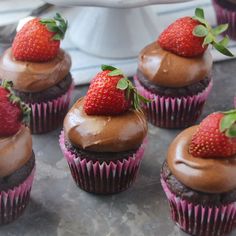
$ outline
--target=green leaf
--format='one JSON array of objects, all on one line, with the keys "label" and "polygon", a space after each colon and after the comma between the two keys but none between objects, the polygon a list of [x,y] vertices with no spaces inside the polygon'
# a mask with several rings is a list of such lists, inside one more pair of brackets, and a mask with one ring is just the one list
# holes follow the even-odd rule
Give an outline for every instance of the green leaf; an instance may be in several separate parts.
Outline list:
[{"label": "green leaf", "polygon": [[236,112],[235,112],[233,113],[232,113],[224,115],[224,116],[221,121],[220,124],[220,131],[223,132],[230,128],[236,121]]},{"label": "green leaf", "polygon": [[230,41],[228,36],[226,36],[218,43],[224,46],[225,47],[227,47],[229,43],[229,41]]},{"label": "green leaf", "polygon": [[64,37],[62,35],[58,33],[59,34],[55,34],[52,39],[55,40],[59,40],[59,41]]},{"label": "green leaf", "polygon": [[195,27],[193,31],[193,35],[194,35],[198,37],[206,37],[204,36],[208,35],[209,31],[208,30],[205,26],[201,25],[199,25]]},{"label": "green leaf", "polygon": [[216,36],[221,34],[227,30],[229,26],[229,24],[222,24],[213,29],[212,30],[213,35],[215,35]]},{"label": "green leaf", "polygon": [[129,85],[127,79],[128,78],[123,78],[119,80],[116,87],[121,90],[126,90],[127,89]]},{"label": "green leaf", "polygon": [[236,137],[236,124],[234,124],[231,128],[226,131],[226,133],[225,133],[227,137],[234,138]]},{"label": "green leaf", "polygon": [[201,8],[196,8],[195,11],[195,16],[201,19],[205,19],[204,10]]},{"label": "green leaf", "polygon": [[234,56],[227,48],[220,44],[215,42],[213,42],[213,44],[214,48],[223,54],[223,55],[231,57],[235,57]]},{"label": "green leaf", "polygon": [[115,76],[122,75],[124,74],[120,69],[116,69],[112,71],[107,75],[111,76]]},{"label": "green leaf", "polygon": [[214,37],[210,32],[204,39],[203,43],[203,47],[210,44],[214,41]]},{"label": "green leaf", "polygon": [[203,24],[203,25],[208,26],[208,22],[204,19],[194,16],[195,17],[191,17],[194,19],[198,21]]},{"label": "green leaf", "polygon": [[105,64],[101,65],[102,72],[103,71],[108,70],[113,71],[117,69],[117,68],[114,67],[109,65],[103,65]]}]

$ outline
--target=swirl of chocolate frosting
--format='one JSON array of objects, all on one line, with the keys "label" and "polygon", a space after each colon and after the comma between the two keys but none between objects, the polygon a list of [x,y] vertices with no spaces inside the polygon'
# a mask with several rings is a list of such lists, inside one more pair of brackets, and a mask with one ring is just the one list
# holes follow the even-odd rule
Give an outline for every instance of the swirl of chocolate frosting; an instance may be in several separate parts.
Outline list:
[{"label": "swirl of chocolate frosting", "polygon": [[22,125],[18,132],[14,135],[7,137],[0,137],[0,177],[4,177],[8,176],[13,173],[17,170],[21,168],[24,164],[28,162],[32,155],[32,137],[29,128],[23,125]]},{"label": "swirl of chocolate frosting", "polygon": [[13,82],[14,89],[18,90],[22,92],[31,92],[29,93],[39,92],[51,87],[57,84],[64,79],[67,74],[69,73],[71,65],[71,58],[66,52],[61,49],[58,54],[53,60],[46,62],[34,62],[18,61],[14,59],[12,53],[12,49],[10,48],[5,51],[3,55],[0,59],[0,79],[8,80]]},{"label": "swirl of chocolate frosting", "polygon": [[210,76],[213,62],[212,57],[208,49],[202,56],[191,58],[182,57],[174,54],[161,48],[157,42],[155,42],[145,47],[140,53],[139,58],[139,63],[138,68],[146,78],[154,84],[165,87],[171,87],[175,88],[188,86],[198,82],[209,76]]},{"label": "swirl of chocolate frosting", "polygon": [[188,187],[194,190],[209,193],[222,193],[230,191],[236,188],[236,155],[232,157],[228,158],[207,158],[195,157],[190,154],[188,150],[191,140],[192,136],[196,131],[198,126],[194,126],[185,130],[178,135],[174,140],[169,147],[167,157],[167,162],[170,169],[173,175],[182,183]]},{"label": "swirl of chocolate frosting", "polygon": [[64,130],[66,138],[74,145],[83,149],[96,152],[119,152],[126,151],[138,148],[142,143],[147,134],[147,123],[144,114],[140,111],[130,110],[118,116],[90,116],[85,113],[83,108],[84,100],[82,97],[74,105],[71,109],[66,116],[64,120]]}]

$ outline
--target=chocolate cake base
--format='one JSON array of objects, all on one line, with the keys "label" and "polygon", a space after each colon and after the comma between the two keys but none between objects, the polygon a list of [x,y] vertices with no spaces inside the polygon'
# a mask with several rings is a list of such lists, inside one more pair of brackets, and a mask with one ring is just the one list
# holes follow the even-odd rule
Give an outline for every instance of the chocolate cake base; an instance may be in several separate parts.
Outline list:
[{"label": "chocolate cake base", "polygon": [[139,148],[131,150],[122,152],[115,153],[117,152],[94,152],[82,149],[74,146],[70,141],[66,140],[65,143],[66,148],[72,153],[78,156],[82,159],[86,159],[87,161],[100,162],[100,163],[104,162],[108,163],[111,161],[115,162],[125,160],[123,159],[127,159],[135,153],[136,153],[138,149]]},{"label": "chocolate cake base", "polygon": [[0,191],[3,191],[11,189],[19,185],[26,180],[26,179],[31,173],[35,165],[35,155],[33,151],[32,154],[32,155],[28,162],[19,169],[10,175],[5,177],[0,177]]},{"label": "chocolate cake base", "polygon": [[192,96],[202,92],[205,88],[206,89],[209,84],[211,80],[211,78],[207,77],[205,78],[201,81],[188,86],[183,87],[179,88],[174,88],[159,86],[155,84],[154,84],[145,77],[139,69],[137,72],[137,77],[141,85],[145,88],[151,92],[160,95],[158,96],[168,97],[172,97],[176,98],[177,97],[181,97]]},{"label": "chocolate cake base", "polygon": [[213,206],[219,206],[229,204],[236,201],[236,189],[233,190],[229,192],[217,194],[213,194],[200,192],[192,189],[184,185],[176,179],[174,175],[171,172],[166,161],[165,161],[162,167],[161,171],[161,175],[164,180],[167,184],[169,188],[175,195],[180,197],[180,198],[192,203],[196,205],[199,204],[210,207]]},{"label": "chocolate cake base", "polygon": [[118,193],[124,191],[131,186],[134,182],[136,178],[140,166],[144,151],[144,144],[141,145],[137,150],[124,152],[114,153],[100,153],[87,151],[73,146],[69,141],[65,141],[63,132],[60,137],[60,145],[66,159],[70,168],[71,174],[74,180],[78,187],[89,193],[102,194],[104,195]]},{"label": "chocolate cake base", "polygon": [[64,79],[54,86],[42,91],[38,92],[31,93],[18,91],[19,90],[14,90],[15,94],[21,98],[25,103],[40,103],[49,101],[57,98],[61,96],[67,92],[73,82],[71,74],[69,73]]}]

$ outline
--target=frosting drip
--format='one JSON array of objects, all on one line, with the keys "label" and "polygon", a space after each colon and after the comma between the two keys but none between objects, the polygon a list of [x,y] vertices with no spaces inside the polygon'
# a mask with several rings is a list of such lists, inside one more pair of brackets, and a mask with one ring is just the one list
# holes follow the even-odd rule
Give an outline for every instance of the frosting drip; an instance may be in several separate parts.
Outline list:
[{"label": "frosting drip", "polygon": [[13,58],[11,47],[4,52],[4,53],[0,60],[0,79],[12,81],[14,85],[14,89],[24,92],[28,92],[33,93],[42,91],[55,85],[62,81],[69,72],[71,65],[71,58],[66,52],[61,49],[58,54],[56,58],[48,62],[28,62],[18,61]]},{"label": "frosting drip", "polygon": [[192,135],[196,132],[197,126],[193,126],[185,130],[179,134],[171,144],[168,150],[167,158],[167,162],[170,169],[173,175],[182,183],[188,187],[198,191],[209,193],[222,193],[230,191],[236,188],[236,156],[229,158],[217,158],[213,159],[207,158],[194,157],[188,152],[188,148],[191,141]]},{"label": "frosting drip", "polygon": [[130,110],[127,112],[118,116],[88,116],[84,111],[83,107],[84,99],[82,98],[77,101],[68,113],[65,118],[64,123],[64,129],[65,135],[69,140],[72,144],[83,149],[96,152],[119,152],[126,151],[138,148],[142,143],[147,134],[147,123],[145,117],[143,113],[139,111]]},{"label": "frosting drip", "polygon": [[29,128],[22,125],[20,129],[15,135],[8,137],[0,138],[0,177],[5,177],[13,173],[17,170],[19,169],[31,158],[32,154],[32,139],[31,135],[30,130]]},{"label": "frosting drip", "polygon": [[154,84],[165,87],[171,87],[175,88],[188,86],[198,82],[209,76],[210,76],[212,68],[212,57],[208,49],[202,56],[193,58],[187,58],[176,55],[161,48],[157,42],[154,42],[144,48],[141,52],[139,56],[139,63],[138,67],[145,77],[149,80]]}]

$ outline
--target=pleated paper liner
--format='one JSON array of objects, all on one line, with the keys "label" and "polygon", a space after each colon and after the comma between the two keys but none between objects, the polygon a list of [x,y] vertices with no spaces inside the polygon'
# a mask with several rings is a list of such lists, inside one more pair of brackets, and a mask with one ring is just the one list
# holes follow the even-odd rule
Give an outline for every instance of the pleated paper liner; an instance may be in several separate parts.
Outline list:
[{"label": "pleated paper liner", "polygon": [[35,166],[31,173],[24,182],[17,186],[13,188],[6,191],[1,191],[0,194],[0,224],[2,225],[10,223],[15,220],[20,216],[22,215],[29,202],[31,189],[34,177],[35,170]]},{"label": "pleated paper liner", "polygon": [[69,89],[65,94],[61,96],[56,99],[46,102],[38,103],[31,103],[27,104],[30,106],[32,112],[31,115],[31,122],[30,127],[33,134],[40,134],[49,132],[57,128],[61,125],[66,114],[68,110],[71,98],[71,95],[74,88],[74,84],[72,84]]},{"label": "pleated paper liner", "polygon": [[236,10],[232,9],[229,9],[231,10],[225,8],[218,3],[217,0],[212,0],[213,5],[216,13],[217,23],[218,25],[223,24],[229,23],[229,27],[228,30],[224,33],[226,34],[231,38],[235,40],[236,40]]},{"label": "pleated paper liner", "polygon": [[146,139],[137,151],[131,156],[121,161],[119,160],[115,162],[113,161],[100,163],[99,161],[94,162],[82,158],[72,153],[65,147],[64,132],[62,131],[61,135],[59,140],[62,151],[67,161],[73,178],[76,184],[82,189],[86,191],[91,193],[102,194],[111,194],[120,192],[125,190],[131,186],[134,182],[138,173],[141,162],[146,144]]},{"label": "pleated paper liner", "polygon": [[149,99],[153,101],[144,106],[147,116],[149,122],[158,127],[165,128],[185,128],[190,126],[194,124],[197,120],[201,114],[205,103],[208,96],[213,86],[213,82],[211,81],[206,89],[196,95],[190,96],[176,97],[176,98],[160,96],[156,94],[152,93],[143,87],[138,80],[137,76],[134,76],[134,80],[136,87],[140,94]]},{"label": "pleated paper liner", "polygon": [[236,201],[226,205],[216,206],[204,206],[198,203],[197,205],[180,198],[170,191],[164,179],[161,176],[161,183],[168,200],[171,212],[172,220],[184,231],[191,235],[198,236],[218,236],[225,235],[228,233],[230,233],[235,226],[236,220]]}]

